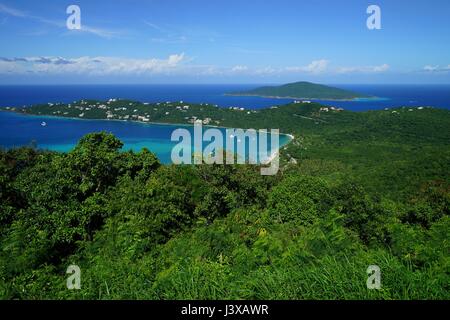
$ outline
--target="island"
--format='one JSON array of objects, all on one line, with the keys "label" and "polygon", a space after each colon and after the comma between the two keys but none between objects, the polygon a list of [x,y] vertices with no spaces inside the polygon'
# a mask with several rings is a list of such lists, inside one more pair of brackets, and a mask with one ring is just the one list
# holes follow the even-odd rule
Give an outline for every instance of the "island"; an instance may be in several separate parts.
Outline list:
[{"label": "island", "polygon": [[279,86],[268,86],[260,87],[246,91],[243,91],[227,93],[227,95],[238,96],[256,96],[268,98],[281,98],[304,99],[336,100],[351,100],[361,98],[376,98],[351,91],[333,87],[304,81],[297,82],[286,84]]}]

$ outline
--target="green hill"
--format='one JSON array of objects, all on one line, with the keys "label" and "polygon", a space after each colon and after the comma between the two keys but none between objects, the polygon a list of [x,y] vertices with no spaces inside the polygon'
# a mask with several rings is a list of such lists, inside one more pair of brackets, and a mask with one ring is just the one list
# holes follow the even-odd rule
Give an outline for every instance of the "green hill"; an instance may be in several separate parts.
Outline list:
[{"label": "green hill", "polygon": [[229,94],[232,95],[246,95],[268,97],[288,98],[309,99],[321,99],[344,100],[359,98],[367,98],[367,96],[354,92],[338,88],[307,82],[296,82],[278,86],[267,86],[261,87],[247,91],[235,92]]},{"label": "green hill", "polygon": [[[156,122],[187,124],[191,118],[219,120],[221,126],[233,128],[279,128],[281,132],[293,134],[294,139],[280,150],[280,170],[276,176],[262,176],[257,165],[163,165],[147,148],[137,152],[122,150],[123,143],[110,133],[92,133],[82,137],[74,149],[66,153],[51,152],[27,147],[0,151],[0,300],[75,299],[166,299],[265,299],[414,300],[449,299],[450,229],[450,111],[428,107],[409,107],[363,112],[354,112],[329,108],[316,103],[293,103],[273,108],[254,110],[226,109],[211,105],[183,103],[183,109],[175,104],[147,104],[125,100],[103,102],[83,100],[77,103],[39,106],[10,110],[35,115],[55,115],[93,119],[125,119],[129,108],[137,118],[145,116]],[[368,290],[367,285],[367,267],[376,264],[382,271],[382,290]],[[81,269],[81,290],[68,290],[66,269],[74,264]]]}]

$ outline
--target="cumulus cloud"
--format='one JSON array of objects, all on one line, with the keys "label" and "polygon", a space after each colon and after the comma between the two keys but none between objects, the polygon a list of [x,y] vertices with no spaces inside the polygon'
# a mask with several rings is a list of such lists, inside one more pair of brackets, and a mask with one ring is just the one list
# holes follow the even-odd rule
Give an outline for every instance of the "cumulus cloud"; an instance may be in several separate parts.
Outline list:
[{"label": "cumulus cloud", "polygon": [[425,67],[424,65],[423,71],[431,73],[436,73],[449,72],[450,70],[450,65],[442,67],[438,65],[433,66],[431,65],[426,65]]},{"label": "cumulus cloud", "polygon": [[246,66],[241,65],[237,65],[231,68],[232,73],[233,72],[244,72],[249,70],[250,69]]},{"label": "cumulus cloud", "polygon": [[376,66],[372,67],[371,71],[374,72],[384,72],[389,70],[390,66],[387,64],[382,64],[384,65]]},{"label": "cumulus cloud", "polygon": [[343,67],[339,67],[337,70],[338,73],[379,73],[388,71],[391,67],[387,64],[381,64],[383,65],[373,66],[363,66]]},{"label": "cumulus cloud", "polygon": [[12,58],[5,58],[0,57],[0,73],[19,73],[70,74],[104,75],[113,74],[134,74],[138,75],[143,74],[170,73],[180,65],[186,56],[182,53],[180,54],[173,54],[165,59],[149,58],[151,59],[136,59],[112,57],[90,57],[88,56],[68,59],[60,57],[28,57],[22,58],[18,57]]},{"label": "cumulus cloud", "polygon": [[374,66],[356,66],[338,67],[334,67],[330,66],[330,61],[325,59],[321,59],[319,60],[315,60],[308,64],[303,66],[297,66],[274,69],[272,68],[264,68],[256,70],[255,73],[260,74],[287,74],[285,73],[294,74],[311,74],[315,75],[322,74],[334,74],[357,73],[380,73],[388,71],[391,67],[387,64],[378,65]]},{"label": "cumulus cloud", "polygon": [[310,73],[317,74],[326,72],[329,64],[329,60],[322,59],[320,60],[315,60],[313,61],[309,64],[305,66],[295,67],[289,67],[285,68],[286,71],[291,72],[297,72]]},{"label": "cumulus cloud", "polygon": [[250,73],[257,75],[272,75],[277,73],[281,73],[282,71],[282,69],[276,69],[269,66],[268,67],[258,68],[250,71]]},{"label": "cumulus cloud", "polygon": [[12,62],[21,61],[25,62],[28,60],[24,58],[10,58],[0,57],[0,61],[8,62]]},{"label": "cumulus cloud", "polygon": [[270,77],[289,75],[294,75],[300,77],[304,75],[354,73],[380,73],[388,70],[390,65],[384,64],[377,66],[337,67],[330,67],[328,59],[316,60],[303,66],[291,67],[252,67],[240,64],[228,67],[210,65],[194,64],[191,59],[187,58],[184,53],[170,55],[165,58],[158,58],[138,59],[103,56],[96,57],[86,56],[75,58],[69,58],[49,56],[31,57],[0,57],[0,74],[17,74],[82,75],[150,75],[155,74],[199,76],[203,77],[214,76],[237,76]]},{"label": "cumulus cloud", "polygon": [[328,67],[329,63],[329,61],[324,59],[320,60],[317,60],[313,61],[309,64],[306,66],[301,68],[302,71],[310,73],[316,73],[314,74],[321,73],[322,73],[326,71]]}]

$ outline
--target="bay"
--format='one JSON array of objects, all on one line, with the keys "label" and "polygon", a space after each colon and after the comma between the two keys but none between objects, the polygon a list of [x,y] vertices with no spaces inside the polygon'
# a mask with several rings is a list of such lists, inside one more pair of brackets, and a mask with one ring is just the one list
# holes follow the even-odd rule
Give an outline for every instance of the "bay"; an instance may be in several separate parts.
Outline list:
[{"label": "bay", "polygon": [[[242,91],[261,86],[260,84],[230,84],[228,85],[4,85],[0,86],[0,106],[27,106],[40,103],[57,102],[68,103],[76,100],[87,99],[106,100],[112,98],[123,98],[146,102],[184,101],[190,103],[210,103],[225,107],[235,106],[250,109],[258,109],[290,103],[293,99],[277,99],[243,96],[229,96],[224,93]],[[26,116],[7,112],[0,112],[0,147],[7,148],[35,144],[40,148],[66,152],[72,149],[81,137],[87,133],[103,131],[112,132],[125,143],[124,149],[137,151],[145,147],[156,153],[163,163],[170,163],[170,153],[176,142],[170,141],[172,131],[184,125],[147,124],[128,122],[96,120],[85,120],[49,117]],[[406,106],[429,106],[450,109],[450,85],[364,85],[338,84],[334,86],[377,97],[377,99],[362,99],[350,101],[336,101],[314,100],[326,105],[339,107],[353,111],[364,111]],[[290,138],[284,135],[280,135],[280,145],[286,144]],[[44,120],[47,126],[40,126]],[[191,131],[193,127],[185,126]]]},{"label": "bay", "polygon": [[[64,152],[70,151],[85,134],[103,131],[112,133],[124,143],[123,150],[131,150],[138,152],[144,147],[155,153],[162,163],[171,163],[171,154],[173,147],[179,142],[171,141],[172,132],[179,128],[187,129],[191,134],[193,144],[193,126],[189,125],[156,124],[125,121],[74,119],[58,117],[26,115],[10,112],[0,111],[0,146],[4,148],[10,148],[24,146],[32,146],[48,150]],[[285,135],[279,135],[280,147],[289,142],[290,138]],[[226,128],[218,128],[225,138]],[[272,153],[270,144],[267,151]],[[248,146],[244,152],[248,153]],[[204,126],[203,131],[209,128]],[[237,152],[236,148],[230,151]],[[209,143],[205,142],[203,147]],[[45,126],[41,125],[45,121]]]}]

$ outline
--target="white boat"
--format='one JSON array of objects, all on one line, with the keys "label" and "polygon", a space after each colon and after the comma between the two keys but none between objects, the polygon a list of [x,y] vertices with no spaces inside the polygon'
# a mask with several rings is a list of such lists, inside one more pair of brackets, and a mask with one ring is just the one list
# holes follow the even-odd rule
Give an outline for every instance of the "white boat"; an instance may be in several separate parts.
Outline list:
[{"label": "white boat", "polygon": [[41,122],[41,126],[46,126],[48,124],[45,122]]}]

